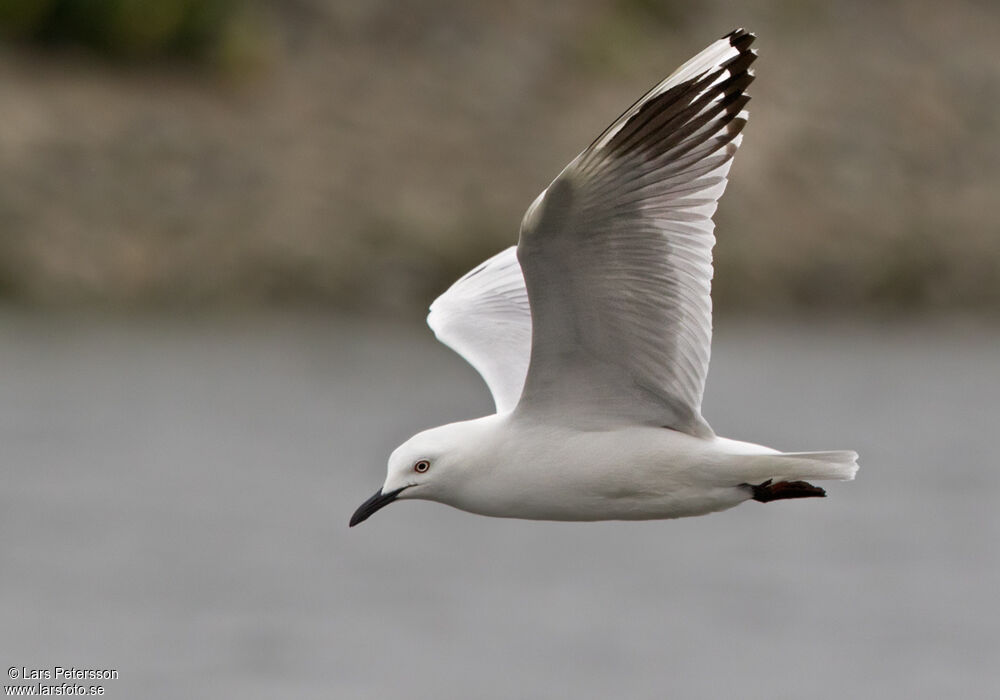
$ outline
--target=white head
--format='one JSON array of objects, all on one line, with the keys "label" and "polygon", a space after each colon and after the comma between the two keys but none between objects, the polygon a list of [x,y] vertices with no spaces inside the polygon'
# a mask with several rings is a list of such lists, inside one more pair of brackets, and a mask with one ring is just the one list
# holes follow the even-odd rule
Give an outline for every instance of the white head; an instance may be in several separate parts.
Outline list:
[{"label": "white head", "polygon": [[365,520],[378,510],[397,499],[412,498],[448,502],[448,498],[459,486],[467,472],[468,461],[476,452],[472,447],[481,431],[477,429],[479,421],[474,420],[444,425],[418,433],[394,450],[388,461],[386,478],[383,487],[357,509],[350,520],[351,527]]}]

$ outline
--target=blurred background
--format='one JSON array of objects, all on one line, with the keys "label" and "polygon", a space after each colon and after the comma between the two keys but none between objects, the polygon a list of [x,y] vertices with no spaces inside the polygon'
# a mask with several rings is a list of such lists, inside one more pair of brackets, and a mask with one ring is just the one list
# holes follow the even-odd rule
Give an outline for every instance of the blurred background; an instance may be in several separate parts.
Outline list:
[{"label": "blurred background", "polygon": [[0,140],[0,295],[14,302],[46,307],[175,308],[283,303],[370,311],[417,310],[473,263],[513,242],[524,208],[561,168],[632,101],[705,44],[740,23],[759,33],[759,59],[749,131],[720,212],[716,302],[720,311],[819,307],[852,313],[874,309],[991,311],[1000,307],[999,226],[990,205],[1000,186],[1000,62],[996,42],[1000,13],[991,2],[681,2],[657,0],[580,0],[565,3],[413,1],[93,0],[3,0],[0,27],[4,37],[0,75],[6,96]]},{"label": "blurred background", "polygon": [[[990,439],[1000,420],[1000,225],[992,207],[1000,184],[1000,5],[985,0],[952,2],[584,0],[556,3],[437,0],[0,0],[0,515],[0,659],[10,666],[118,668],[108,697],[747,697],[996,697],[1000,643],[994,597],[1000,581],[997,455]],[[831,487],[827,502],[745,506],[723,514],[680,522],[569,525],[480,519],[427,503],[396,505],[348,532],[349,513],[381,483],[388,451],[418,429],[491,411],[479,378],[421,325],[427,304],[463,271],[515,241],[522,211],[559,170],[637,97],[705,45],[739,25],[757,32],[759,57],[749,125],[716,218],[716,336],[705,410],[717,433],[791,449],[859,449],[863,460],[858,482]]]}]

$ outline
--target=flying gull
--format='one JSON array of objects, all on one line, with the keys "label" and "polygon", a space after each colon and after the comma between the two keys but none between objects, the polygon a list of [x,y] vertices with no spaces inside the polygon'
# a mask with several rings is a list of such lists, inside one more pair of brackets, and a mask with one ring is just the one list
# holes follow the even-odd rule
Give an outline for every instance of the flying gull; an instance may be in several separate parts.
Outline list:
[{"label": "flying gull", "polygon": [[751,499],[761,502],[826,495],[809,480],[851,480],[858,469],[854,451],[788,452],[717,436],[700,413],[711,343],[712,219],[746,123],[754,35],[741,28],[714,42],[643,96],[570,163],[530,205],[521,224],[518,243],[471,270],[432,304],[427,321],[438,338],[465,358],[485,379],[495,402],[496,414],[433,428],[412,437],[390,454],[385,484],[352,515],[351,527],[397,499],[425,499],[486,516],[568,521],[667,519],[724,510]]}]

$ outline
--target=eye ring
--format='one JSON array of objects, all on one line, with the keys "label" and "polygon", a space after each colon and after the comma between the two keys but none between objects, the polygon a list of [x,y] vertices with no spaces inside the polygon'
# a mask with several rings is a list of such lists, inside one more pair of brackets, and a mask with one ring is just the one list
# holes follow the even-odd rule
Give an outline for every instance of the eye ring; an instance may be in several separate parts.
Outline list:
[{"label": "eye ring", "polygon": [[425,460],[420,460],[414,464],[413,470],[419,473],[424,473],[428,470],[430,465],[429,461]]}]

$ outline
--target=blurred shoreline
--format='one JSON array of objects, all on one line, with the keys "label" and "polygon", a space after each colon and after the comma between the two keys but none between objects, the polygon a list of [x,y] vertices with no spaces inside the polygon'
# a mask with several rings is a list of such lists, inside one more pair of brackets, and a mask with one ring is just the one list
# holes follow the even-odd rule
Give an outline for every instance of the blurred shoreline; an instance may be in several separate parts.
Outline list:
[{"label": "blurred shoreline", "polygon": [[468,268],[515,241],[521,214],[540,189],[625,106],[705,44],[739,24],[755,30],[761,55],[746,136],[717,215],[715,306],[721,316],[972,314],[994,319],[1000,307],[1000,229],[992,208],[1000,180],[1000,54],[1000,6],[968,0],[942,6],[927,2],[800,4],[583,0],[549,6],[491,3],[296,0],[253,3],[255,22],[209,61],[99,54],[72,45],[49,48],[9,40],[0,45],[0,83],[8,97],[0,127],[0,300],[30,309],[101,309],[127,313],[299,307],[393,316],[417,312]]}]

